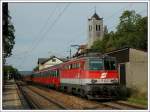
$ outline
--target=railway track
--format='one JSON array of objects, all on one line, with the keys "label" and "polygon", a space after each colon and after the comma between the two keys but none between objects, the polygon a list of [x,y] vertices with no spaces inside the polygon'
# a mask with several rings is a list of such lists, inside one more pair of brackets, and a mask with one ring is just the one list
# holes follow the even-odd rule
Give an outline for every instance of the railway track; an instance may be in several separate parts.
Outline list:
[{"label": "railway track", "polygon": [[[49,102],[53,104],[55,108],[54,109],[62,109],[60,110],[68,109],[72,110],[76,109],[83,110],[130,110],[147,109],[145,108],[131,105],[127,103],[123,103],[118,101],[113,101],[105,102],[95,101],[87,100],[87,99],[72,95],[61,92],[60,92],[43,87],[39,86],[26,85],[25,87],[22,87],[23,90],[26,95],[27,96],[29,97],[31,102],[35,103],[35,107],[38,109],[48,109],[52,110],[53,108],[52,108],[53,106],[50,107],[49,105],[46,106],[42,106],[42,102]],[[36,106],[38,102],[36,101],[40,101],[40,105],[39,103],[37,107]],[[31,93],[30,94],[30,95],[27,94]],[[31,95],[32,93],[33,95],[33,96]],[[46,101],[43,101],[44,100]]]},{"label": "railway track", "polygon": [[[139,107],[134,107],[134,106],[129,104],[127,105],[123,103],[115,102],[111,101],[113,102],[106,102],[101,104],[114,108],[112,109],[123,110],[137,110],[142,109]],[[143,109],[145,109],[145,108],[141,108]]]},{"label": "railway track", "polygon": [[[106,107],[113,108],[111,109],[125,110],[135,110],[140,109],[138,110],[147,109],[146,105],[145,107],[140,105],[135,104],[131,104],[126,101],[112,101],[110,100],[109,102],[105,102],[93,101],[96,102],[100,103],[100,104],[105,106]],[[84,109],[94,109],[95,107],[95,109],[100,107],[98,106],[94,106],[92,107],[84,107]],[[39,86],[37,87],[46,91],[49,91],[49,89],[44,87]],[[89,101],[88,99],[87,101]]]},{"label": "railway track", "polygon": [[31,109],[41,109],[56,110],[64,110],[69,109],[58,102],[52,99],[50,99],[45,96],[41,94],[36,91],[32,90],[34,89],[29,88],[29,86],[24,84],[23,85],[18,83],[18,85],[25,98],[30,106]]}]

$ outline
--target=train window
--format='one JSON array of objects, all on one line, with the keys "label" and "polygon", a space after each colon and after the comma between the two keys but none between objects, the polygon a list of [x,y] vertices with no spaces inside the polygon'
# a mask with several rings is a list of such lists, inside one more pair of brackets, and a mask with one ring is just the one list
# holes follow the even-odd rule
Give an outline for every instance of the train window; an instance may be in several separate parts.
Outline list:
[{"label": "train window", "polygon": [[48,75],[48,71],[45,72],[47,78]]},{"label": "train window", "polygon": [[56,71],[54,71],[54,77],[56,77]]},{"label": "train window", "polygon": [[59,70],[57,68],[57,77],[59,77]]},{"label": "train window", "polygon": [[64,65],[63,69],[66,70],[66,65]]},{"label": "train window", "polygon": [[49,76],[51,76],[51,69],[49,72]]},{"label": "train window", "polygon": [[108,70],[115,70],[116,69],[116,65],[115,61],[111,61],[105,60],[104,63],[105,69]]},{"label": "train window", "polygon": [[116,64],[115,61],[111,61],[110,63],[112,71],[113,70],[117,69],[116,68]]},{"label": "train window", "polygon": [[77,68],[80,68],[80,63],[77,63]]},{"label": "train window", "polygon": [[46,76],[44,77],[47,77],[47,72],[48,71],[42,73]]},{"label": "train window", "polygon": [[54,76],[54,72],[52,70],[52,76]]},{"label": "train window", "polygon": [[77,62],[75,65],[75,68],[79,68],[77,66]]},{"label": "train window", "polygon": [[72,64],[72,67],[73,69],[76,68],[76,64]]},{"label": "train window", "polygon": [[66,71],[69,67],[67,64],[65,67]]},{"label": "train window", "polygon": [[89,70],[102,70],[103,68],[103,61],[101,60],[95,59],[91,59],[89,62]]},{"label": "train window", "polygon": [[53,71],[53,77],[55,77],[56,73],[55,75],[55,71]]},{"label": "train window", "polygon": [[75,64],[72,64],[72,68],[75,69],[77,68],[77,63],[73,63]]},{"label": "train window", "polygon": [[64,65],[64,69],[67,70],[68,69],[68,65]]}]

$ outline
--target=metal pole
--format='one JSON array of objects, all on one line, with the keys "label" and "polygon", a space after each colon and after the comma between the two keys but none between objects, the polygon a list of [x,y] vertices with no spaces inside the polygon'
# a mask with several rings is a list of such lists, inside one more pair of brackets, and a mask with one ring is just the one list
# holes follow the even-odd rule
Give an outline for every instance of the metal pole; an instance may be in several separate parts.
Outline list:
[{"label": "metal pole", "polygon": [[70,59],[71,57],[71,47],[70,49]]}]

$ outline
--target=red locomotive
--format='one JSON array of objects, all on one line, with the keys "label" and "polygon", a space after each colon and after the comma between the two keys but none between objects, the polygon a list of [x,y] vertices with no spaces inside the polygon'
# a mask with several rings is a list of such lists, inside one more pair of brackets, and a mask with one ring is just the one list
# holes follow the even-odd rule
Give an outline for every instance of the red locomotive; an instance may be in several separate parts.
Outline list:
[{"label": "red locomotive", "polygon": [[36,72],[31,75],[32,82],[37,83],[51,87],[70,93],[77,94],[84,97],[86,96],[90,99],[111,98],[118,97],[119,83],[119,76],[116,68],[116,59],[113,57],[107,56],[101,55],[103,56],[85,56],[74,58],[68,61],[58,65],[53,66],[43,70]]}]

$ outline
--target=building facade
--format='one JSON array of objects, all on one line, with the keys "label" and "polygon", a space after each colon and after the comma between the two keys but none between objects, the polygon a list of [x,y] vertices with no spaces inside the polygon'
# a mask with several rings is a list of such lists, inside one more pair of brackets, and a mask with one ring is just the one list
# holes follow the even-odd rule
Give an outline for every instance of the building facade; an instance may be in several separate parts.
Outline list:
[{"label": "building facade", "polygon": [[104,31],[103,22],[103,18],[101,18],[98,16],[96,12],[95,12],[93,16],[89,19],[88,20],[88,46],[87,46],[89,50],[90,48],[96,40],[102,40],[103,39]]},{"label": "building facade", "polygon": [[55,56],[51,56],[50,58],[39,58],[38,60],[38,64],[39,70],[40,70],[53,66],[58,64],[63,63],[63,61]]},{"label": "building facade", "polygon": [[106,54],[115,57],[116,57],[117,61],[119,74],[120,78],[120,84],[125,85],[127,87],[138,91],[138,94],[142,94],[147,95],[148,89],[148,53],[144,51],[131,48],[125,48],[121,49],[115,50],[104,54]]}]

